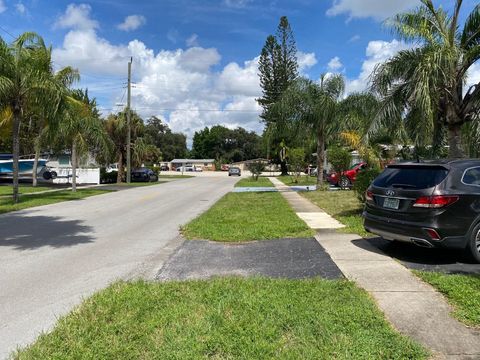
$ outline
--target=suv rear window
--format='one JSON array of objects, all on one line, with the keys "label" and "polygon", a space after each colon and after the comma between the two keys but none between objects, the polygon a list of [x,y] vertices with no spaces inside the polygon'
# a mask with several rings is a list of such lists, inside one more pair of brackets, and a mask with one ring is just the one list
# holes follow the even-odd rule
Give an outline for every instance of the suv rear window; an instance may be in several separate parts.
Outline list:
[{"label": "suv rear window", "polygon": [[469,185],[473,185],[480,186],[480,167],[476,167],[476,168],[467,169],[464,174],[462,180],[462,182]]},{"label": "suv rear window", "polygon": [[390,166],[383,171],[373,182],[374,186],[386,188],[390,187],[408,189],[424,189],[434,187],[443,181],[448,174],[448,170],[442,167],[438,167],[430,166],[426,167],[418,166]]}]

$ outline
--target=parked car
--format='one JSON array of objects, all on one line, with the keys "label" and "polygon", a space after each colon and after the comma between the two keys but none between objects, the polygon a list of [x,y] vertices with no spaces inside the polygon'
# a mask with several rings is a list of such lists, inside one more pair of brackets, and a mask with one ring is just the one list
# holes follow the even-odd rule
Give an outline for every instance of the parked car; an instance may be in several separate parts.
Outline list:
[{"label": "parked car", "polygon": [[168,165],[161,165],[160,168],[161,171],[169,171],[169,169]]},{"label": "parked car", "polygon": [[327,180],[331,185],[338,186],[342,188],[348,188],[352,187],[356,179],[357,174],[362,171],[366,169],[367,165],[364,161],[360,163],[354,164],[351,168],[347,170],[340,173],[336,172],[333,172],[327,175]]},{"label": "parked car", "polygon": [[154,182],[158,181],[158,176],[155,172],[150,169],[146,168],[139,168],[131,171],[131,181],[134,182]]},{"label": "parked car", "polygon": [[222,164],[221,167],[221,171],[228,171],[230,167],[230,165],[226,164]]},{"label": "parked car", "polygon": [[193,172],[195,171],[193,166],[189,165],[187,166],[181,166],[177,168],[176,167],[176,171],[180,172],[184,171],[182,172]]},{"label": "parked car", "polygon": [[440,160],[417,163],[402,163],[388,166],[373,182],[367,190],[365,209],[363,213],[365,229],[386,239],[413,243],[419,246],[431,248],[436,247],[459,249],[464,249],[480,264],[480,160]]},{"label": "parked car", "polygon": [[241,172],[240,168],[236,167],[230,167],[228,171],[228,176],[232,176],[234,175],[241,176]]}]

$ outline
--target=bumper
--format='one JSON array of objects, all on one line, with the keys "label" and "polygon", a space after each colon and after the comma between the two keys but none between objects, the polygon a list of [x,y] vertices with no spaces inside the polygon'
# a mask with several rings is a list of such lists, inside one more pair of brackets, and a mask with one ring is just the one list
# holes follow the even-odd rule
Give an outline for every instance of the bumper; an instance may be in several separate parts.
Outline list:
[{"label": "bumper", "polygon": [[429,224],[423,224],[408,222],[404,222],[382,217],[374,216],[365,211],[363,213],[365,230],[369,232],[380,236],[387,240],[394,240],[412,243],[419,246],[433,248],[442,248],[463,249],[467,246],[468,238],[466,235],[445,237],[439,240],[432,240],[424,228],[433,228],[437,230]]}]

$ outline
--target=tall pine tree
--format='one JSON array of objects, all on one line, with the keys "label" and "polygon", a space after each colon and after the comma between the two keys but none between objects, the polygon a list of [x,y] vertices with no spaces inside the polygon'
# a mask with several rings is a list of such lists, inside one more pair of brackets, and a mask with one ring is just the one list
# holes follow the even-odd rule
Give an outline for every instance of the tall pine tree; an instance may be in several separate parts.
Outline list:
[{"label": "tall pine tree", "polygon": [[[286,140],[284,134],[279,134],[276,125],[279,114],[275,114],[272,110],[272,105],[278,101],[283,93],[298,77],[298,66],[296,54],[296,46],[292,30],[286,16],[282,16],[275,36],[271,35],[267,37],[264,47],[262,49],[259,61],[259,71],[260,83],[262,90],[262,97],[257,100],[263,109],[261,116],[262,120],[266,123],[266,133],[270,139],[267,145],[270,148],[277,150],[281,141]],[[280,161],[282,174],[287,174],[286,161]]]}]

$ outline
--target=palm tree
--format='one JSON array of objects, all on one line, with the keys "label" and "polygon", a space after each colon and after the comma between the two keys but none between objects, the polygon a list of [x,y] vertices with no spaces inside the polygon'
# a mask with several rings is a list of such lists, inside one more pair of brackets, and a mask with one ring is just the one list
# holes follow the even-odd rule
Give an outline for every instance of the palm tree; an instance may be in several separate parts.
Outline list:
[{"label": "palm tree", "polygon": [[110,151],[111,143],[96,109],[96,100],[88,97],[88,91],[78,90],[73,90],[70,97],[74,100],[70,103],[67,111],[63,114],[64,118],[59,125],[59,140],[70,148],[72,169],[72,191],[76,192],[76,181],[77,169],[79,162],[79,157],[93,151],[95,149],[99,149],[104,152]]},{"label": "palm tree", "polygon": [[68,89],[72,84],[80,79],[78,70],[68,67],[62,69],[56,73],[53,73],[53,69],[50,65],[47,70],[50,74],[52,82],[57,85],[58,93],[56,99],[52,99],[45,103],[39,103],[34,107],[33,111],[38,117],[37,125],[38,131],[38,135],[35,139],[35,155],[32,174],[32,186],[37,187],[37,172],[42,142],[52,143],[57,135],[58,125],[68,107],[70,102],[74,101],[70,96]]},{"label": "palm tree", "polygon": [[58,83],[53,82],[48,69],[51,63],[50,50],[46,47],[42,37],[32,32],[27,32],[19,36],[10,46],[0,37],[0,112],[3,116],[2,123],[12,122],[13,183],[13,200],[16,204],[19,200],[18,192],[19,176],[19,157],[20,153],[19,140],[20,128],[29,109],[33,108],[35,103],[47,104],[49,102],[55,102],[58,97],[59,91]]},{"label": "palm tree", "polygon": [[[112,143],[113,144],[115,159],[118,163],[118,168],[117,183],[122,183],[124,169],[123,165],[126,158],[126,147],[127,131],[126,112],[119,112],[121,113],[109,115],[104,123],[105,130],[109,136]],[[143,121],[136,113],[132,112],[131,115],[131,140],[134,145],[137,137],[142,133],[144,125],[143,126]]]},{"label": "palm tree", "polygon": [[462,0],[457,0],[452,15],[447,14],[441,7],[435,8],[431,0],[421,0],[422,5],[412,12],[398,14],[388,22],[394,33],[404,40],[416,43],[418,47],[401,51],[395,56],[376,68],[372,77],[372,87],[383,99],[383,104],[370,131],[374,131],[379,126],[394,122],[403,122],[406,114],[420,128],[430,134],[434,147],[441,143],[442,128],[446,128],[448,135],[449,157],[463,157],[462,140],[462,126],[467,123],[478,120],[480,104],[480,83],[474,84],[465,91],[464,87],[470,67],[480,58],[480,4],[476,6],[467,18],[461,30],[458,23]]},{"label": "palm tree", "polygon": [[280,114],[277,126],[282,129],[289,125],[291,131],[293,125],[297,134],[302,134],[302,132],[297,130],[303,126],[309,134],[314,134],[316,142],[317,166],[317,185],[322,185],[324,180],[323,175],[325,156],[325,149],[328,139],[338,126],[338,107],[345,88],[345,81],[341,75],[328,75],[323,74],[320,79],[319,83],[317,83],[305,78],[299,78],[285,91],[277,105],[274,109]]}]

